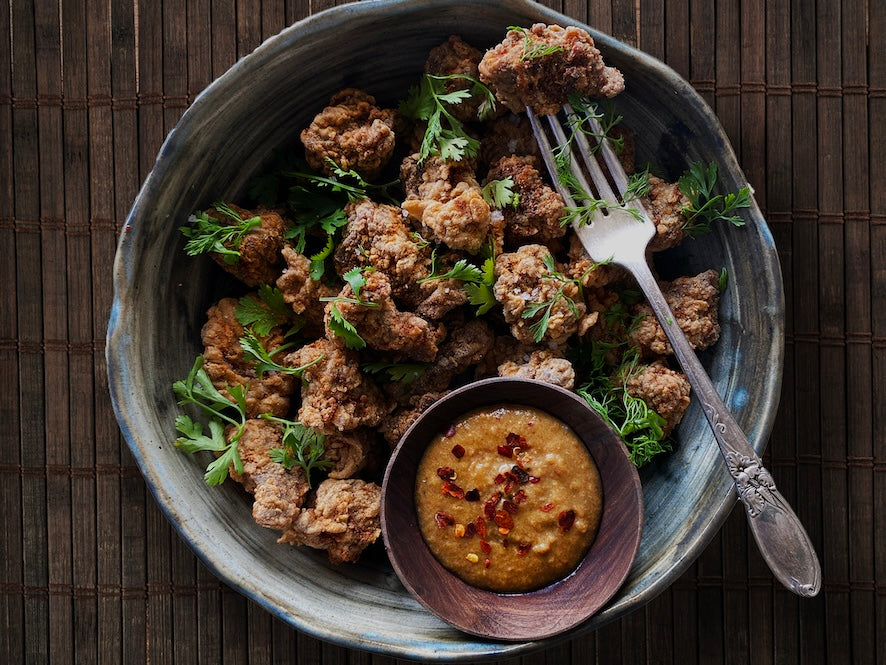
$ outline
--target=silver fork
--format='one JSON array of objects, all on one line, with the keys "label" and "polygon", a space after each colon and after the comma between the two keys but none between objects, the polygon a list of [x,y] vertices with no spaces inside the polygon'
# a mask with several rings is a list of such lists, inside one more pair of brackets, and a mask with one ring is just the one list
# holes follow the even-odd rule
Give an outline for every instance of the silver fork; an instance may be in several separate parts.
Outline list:
[{"label": "silver fork", "polygon": [[[573,222],[572,227],[594,262],[610,261],[625,268],[634,276],[659,321],[690,384],[701,404],[745,509],[749,523],[762,555],[777,579],[789,589],[800,596],[811,597],[819,593],[821,582],[820,564],[808,535],[793,510],[776,488],[774,481],[722,400],[674,317],[647,263],[646,248],[656,232],[655,226],[638,199],[621,203],[595,156],[585,133],[579,131],[574,133],[578,150],[571,149],[571,172],[586,193],[596,192],[596,198],[613,204],[592,212],[590,223]],[[551,142],[541,119],[528,107],[527,112],[546,165],[567,206],[576,207],[573,193],[560,182]],[[628,187],[628,179],[608,139],[598,140],[598,147],[614,184],[623,198]],[[565,145],[568,136],[557,116],[545,116],[556,145]],[[588,117],[593,136],[602,137],[604,133],[595,118]],[[576,156],[578,152],[595,188],[589,186]],[[568,105],[563,108],[567,117],[574,116],[574,111]]]}]

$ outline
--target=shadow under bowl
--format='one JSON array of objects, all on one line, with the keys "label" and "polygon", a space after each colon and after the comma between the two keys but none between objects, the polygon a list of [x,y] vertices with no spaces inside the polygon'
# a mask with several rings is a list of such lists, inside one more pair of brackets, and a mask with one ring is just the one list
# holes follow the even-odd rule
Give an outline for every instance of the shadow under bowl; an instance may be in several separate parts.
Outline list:
[{"label": "shadow under bowl", "polygon": [[[391,563],[406,588],[431,612],[459,629],[482,638],[513,641],[539,640],[563,633],[588,619],[616,593],[629,572],[640,542],[643,519],[643,499],[639,475],[618,435],[575,393],[533,379],[493,378],[474,382],[452,392],[428,408],[403,436],[387,466],[382,491],[381,518],[382,533]],[[418,467],[429,444],[440,433],[446,431],[452,423],[474,409],[498,405],[513,405],[537,408],[565,423],[586,446],[600,473],[604,506],[596,537],[577,567],[562,579],[537,590],[518,593],[499,593],[471,586],[441,564],[424,540],[419,525],[415,498]]]}]

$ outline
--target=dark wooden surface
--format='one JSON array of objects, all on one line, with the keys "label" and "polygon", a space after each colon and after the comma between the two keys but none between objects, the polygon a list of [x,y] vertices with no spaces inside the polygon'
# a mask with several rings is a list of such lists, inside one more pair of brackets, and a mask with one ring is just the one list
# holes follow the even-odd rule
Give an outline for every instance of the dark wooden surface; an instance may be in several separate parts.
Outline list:
[{"label": "dark wooden surface", "polygon": [[[180,541],[149,496],[116,426],[105,385],[104,340],[112,293],[110,274],[118,231],[165,135],[201,88],[279,29],[333,2],[300,0],[10,0],[0,17],[0,245],[6,253],[0,264],[0,622],[0,661],[7,663],[389,663],[393,660],[325,644],[292,630],[214,579]],[[787,296],[786,364],[780,412],[767,455],[767,463],[809,530],[823,562],[823,591],[817,599],[800,601],[774,583],[750,540],[741,511],[735,512],[709,548],[678,582],[643,609],[597,632],[512,662],[538,663],[886,663],[886,268],[886,192],[878,181],[886,147],[886,4],[880,0],[546,0],[548,4],[665,60],[705,96],[724,124],[777,240]]]}]

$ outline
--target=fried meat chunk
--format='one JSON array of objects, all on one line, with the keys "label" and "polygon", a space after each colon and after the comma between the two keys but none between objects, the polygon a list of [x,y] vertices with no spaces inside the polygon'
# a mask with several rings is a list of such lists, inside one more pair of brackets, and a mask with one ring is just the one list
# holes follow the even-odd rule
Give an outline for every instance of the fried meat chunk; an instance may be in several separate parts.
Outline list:
[{"label": "fried meat chunk", "polygon": [[435,361],[426,368],[422,374],[406,387],[401,384],[392,384],[388,390],[401,404],[408,403],[412,396],[428,393],[439,393],[445,391],[456,377],[463,373],[472,366],[480,362],[492,347],[494,340],[493,332],[483,320],[473,319],[459,326],[453,326],[451,334],[440,347]]},{"label": "fried meat chunk", "polygon": [[[429,53],[424,69],[425,73],[440,76],[448,76],[455,75],[468,76],[475,80],[479,79],[478,65],[483,56],[482,52],[470,45],[458,36],[452,34],[447,41],[433,48]],[[476,121],[479,117],[480,109],[483,99],[479,96],[472,96],[450,106],[446,107],[455,117],[464,122]],[[469,90],[474,86],[471,80],[456,77],[445,81],[445,93],[451,93],[460,90]]]},{"label": "fried meat chunk", "polygon": [[526,30],[509,30],[503,42],[486,52],[479,65],[480,78],[495,92],[497,98],[514,113],[522,112],[529,105],[540,115],[557,113],[572,92],[584,97],[612,97],[624,89],[623,76],[616,68],[606,66],[589,33],[577,27],[548,26],[539,23]]},{"label": "fried meat chunk", "polygon": [[230,472],[231,478],[242,484],[245,490],[253,495],[254,501],[252,510],[255,521],[261,526],[282,530],[289,526],[300,511],[310,487],[304,471],[299,465],[287,470],[282,464],[270,460],[269,451],[282,446],[282,430],[275,423],[262,419],[251,419],[246,422],[242,435],[237,444],[244,471],[238,473],[231,465]]},{"label": "fried meat chunk", "polygon": [[409,396],[407,403],[395,410],[382,421],[379,431],[392,448],[396,445],[409,428],[427,408],[448,393],[447,390],[442,392],[431,392]]},{"label": "fried meat chunk", "polygon": [[380,351],[389,351],[400,357],[406,357],[425,362],[433,361],[437,354],[438,344],[445,335],[445,327],[441,324],[434,325],[412,313],[398,310],[392,296],[391,283],[385,273],[377,271],[368,272],[358,298],[350,284],[345,284],[340,294],[341,298],[338,302],[329,302],[326,312],[326,323],[328,332],[333,306],[337,308],[342,317],[354,326],[369,348]]},{"label": "fried meat chunk", "polygon": [[652,219],[656,227],[656,234],[649,243],[649,249],[653,251],[659,251],[677,246],[687,237],[686,228],[687,221],[682,212],[682,208],[689,205],[689,200],[681,191],[676,183],[668,183],[657,177],[649,175],[649,183],[651,188],[647,196],[643,201],[644,206]]},{"label": "fried meat chunk", "polygon": [[375,383],[361,371],[357,354],[329,340],[322,338],[287,355],[284,359],[284,364],[295,367],[311,364],[303,371],[301,393],[302,403],[297,416],[301,423],[324,434],[331,434],[353,430],[359,427],[376,427],[390,410],[387,401]]},{"label": "fried meat chunk", "polygon": [[415,310],[417,314],[432,320],[438,320],[451,310],[467,302],[467,294],[461,282],[451,279],[421,281],[431,275],[431,249],[406,223],[403,211],[393,206],[375,203],[366,199],[346,206],[345,210],[349,220],[334,256],[336,268],[340,276],[355,267],[371,267],[386,274],[390,280],[393,296]]},{"label": "fried meat chunk", "polygon": [[290,305],[295,313],[304,320],[304,329],[307,334],[322,335],[325,304],[319,298],[336,296],[336,290],[319,280],[312,279],[310,275],[311,263],[307,257],[299,253],[290,245],[285,245],[282,251],[287,266],[277,280],[276,285],[283,295],[284,301]]},{"label": "fried meat chunk", "polygon": [[[493,289],[496,300],[502,304],[506,322],[510,324],[511,334],[519,341],[529,343],[535,341],[536,330],[544,330],[539,339],[557,345],[562,344],[578,330],[578,321],[585,315],[586,307],[579,297],[579,287],[572,281],[550,270],[544,263],[552,260],[549,249],[542,244],[525,245],[514,252],[502,254],[496,258],[495,267],[496,282]],[[529,308],[538,309],[533,315],[525,315]]]},{"label": "fried meat chunk", "polygon": [[[257,217],[261,220],[259,225],[252,228],[243,236],[235,249],[239,252],[239,256],[229,263],[230,256],[214,252],[210,254],[214,261],[225,270],[249,286],[254,287],[263,284],[273,284],[279,274],[282,261],[281,253],[287,224],[278,212],[261,208],[252,211],[229,203],[228,207],[244,221]],[[215,208],[210,208],[205,214],[224,225],[234,225],[238,223],[235,219],[219,211]]]},{"label": "fried meat chunk", "polygon": [[481,141],[479,160],[486,165],[493,164],[502,158],[517,155],[533,156],[540,157],[539,148],[526,114],[517,115],[509,113],[488,123],[488,128]]},{"label": "fried meat chunk", "polygon": [[395,112],[391,110],[382,110],[375,105],[375,98],[361,90],[351,88],[340,91],[332,96],[327,107],[320,112],[306,129],[301,132],[300,138],[305,147],[305,157],[311,167],[317,171],[334,175],[329,159],[342,169],[356,171],[369,180],[378,176],[391,157],[395,146],[394,121]]},{"label": "fried meat chunk", "polygon": [[543,349],[535,349],[524,362],[506,361],[498,366],[498,375],[504,377],[530,378],[547,382],[570,390],[574,387],[575,379],[575,372],[571,362],[549,350]]},{"label": "fried meat chunk", "polygon": [[512,179],[514,191],[519,195],[517,206],[506,206],[502,211],[505,221],[505,241],[516,246],[528,243],[540,243],[545,244],[566,234],[567,227],[559,223],[565,212],[563,198],[544,182],[538,169],[538,162],[533,156],[513,156],[500,158],[490,169],[485,181]]},{"label": "fried meat chunk", "polygon": [[378,539],[380,532],[380,514],[381,487],[358,479],[326,479],[318,487],[311,505],[302,510],[280,538],[279,542],[308,546],[319,549],[327,550],[330,562],[334,564],[357,561],[361,553]]},{"label": "fried meat chunk", "polygon": [[474,165],[470,160],[452,161],[433,156],[420,163],[418,154],[413,154],[405,159],[401,166],[401,178],[407,196],[401,207],[422,226],[423,230],[432,240],[444,243],[452,249],[465,251],[473,255],[480,250],[488,235],[491,223],[491,212],[474,173]]},{"label": "fried meat chunk", "polygon": [[[246,408],[248,417],[256,417],[263,413],[270,413],[279,417],[286,416],[290,406],[290,398],[295,389],[298,379],[291,375],[275,371],[264,372],[261,377],[257,376],[253,363],[246,359],[239,340],[245,335],[244,329],[236,318],[237,298],[224,298],[207,311],[207,321],[200,332],[204,346],[203,366],[216,388],[229,399],[228,386],[246,386]],[[279,328],[274,328],[267,337],[258,339],[265,349],[270,351],[284,345],[284,337]]]},{"label": "fried meat chunk", "polygon": [[689,404],[690,385],[685,375],[671,369],[662,361],[655,361],[629,376],[624,385],[627,393],[644,401],[648,407],[665,419],[664,433],[665,437],[675,428],[682,418]]},{"label": "fried meat chunk", "polygon": [[354,430],[327,435],[325,441],[325,452],[324,457],[332,462],[334,466],[329,470],[328,477],[335,479],[344,479],[354,477],[374,461],[377,437],[374,431],[368,428],[359,428]]},{"label": "fried meat chunk", "polygon": [[[713,270],[709,270],[692,277],[680,277],[671,282],[664,282],[660,285],[677,323],[683,331],[693,349],[702,350],[714,345],[719,338],[720,328],[718,318],[718,310],[720,294],[718,274]],[[645,302],[633,306],[633,313],[641,318],[629,332],[629,339],[632,345],[639,347],[644,357],[653,357],[670,355],[673,351],[660,324],[655,317],[650,306]]]}]

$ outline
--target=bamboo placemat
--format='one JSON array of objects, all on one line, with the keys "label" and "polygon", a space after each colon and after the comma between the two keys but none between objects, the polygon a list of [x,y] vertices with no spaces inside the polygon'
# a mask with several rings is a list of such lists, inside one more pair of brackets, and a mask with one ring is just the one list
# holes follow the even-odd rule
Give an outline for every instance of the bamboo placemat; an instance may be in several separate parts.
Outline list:
[{"label": "bamboo placemat", "polygon": [[[293,630],[218,582],[181,542],[150,497],[119,432],[109,404],[104,357],[105,332],[112,294],[111,269],[118,232],[165,136],[197,93],[235,61],[288,24],[336,3],[298,0],[11,0],[0,17],[0,246],[9,250],[0,264],[0,375],[2,379],[0,473],[0,661],[8,663],[390,663],[391,659],[325,644]],[[806,525],[822,559],[824,586],[818,599],[800,601],[774,583],[749,537],[742,512],[735,512],[702,557],[673,586],[643,609],[592,634],[509,663],[881,663],[886,661],[886,350],[886,192],[877,181],[886,147],[886,2],[863,0],[601,0],[552,2],[545,3],[662,59],[690,81],[716,109],[776,238],[785,280],[787,304],[786,362],[781,406],[766,461]]]}]

